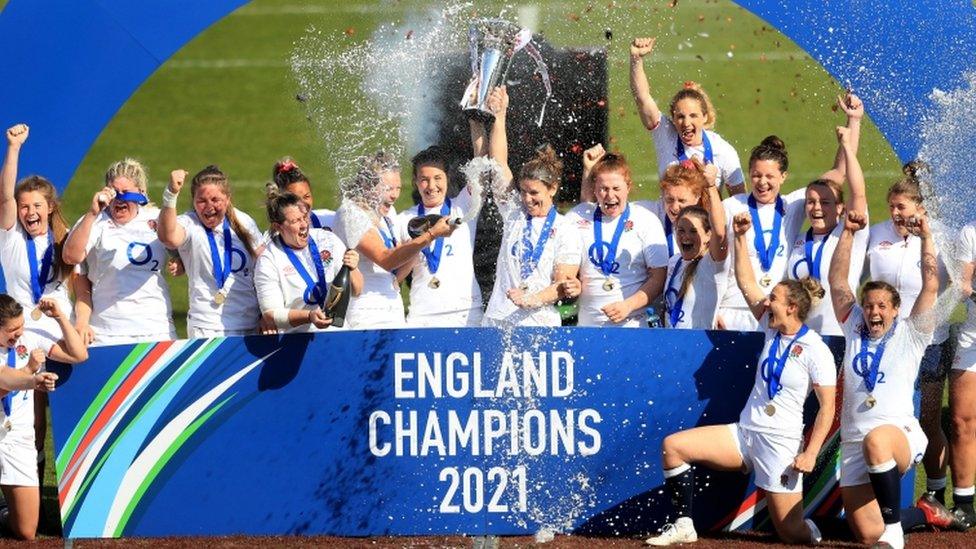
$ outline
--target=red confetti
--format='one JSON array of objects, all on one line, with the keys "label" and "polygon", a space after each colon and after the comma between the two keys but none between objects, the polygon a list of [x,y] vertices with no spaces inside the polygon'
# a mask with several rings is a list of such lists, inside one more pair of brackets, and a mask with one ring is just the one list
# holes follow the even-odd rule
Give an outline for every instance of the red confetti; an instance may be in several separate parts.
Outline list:
[{"label": "red confetti", "polygon": [[352,27],[348,27],[343,31],[344,33],[347,37],[351,37],[356,33],[356,29]]}]

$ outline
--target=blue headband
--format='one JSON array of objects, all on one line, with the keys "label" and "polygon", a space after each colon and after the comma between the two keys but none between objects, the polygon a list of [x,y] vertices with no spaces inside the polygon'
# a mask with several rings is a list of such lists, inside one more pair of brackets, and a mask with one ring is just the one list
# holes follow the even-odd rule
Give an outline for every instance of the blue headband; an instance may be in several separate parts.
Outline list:
[{"label": "blue headband", "polygon": [[135,203],[141,206],[143,206],[149,203],[148,198],[144,195],[140,193],[136,192],[122,192],[124,193],[119,193],[113,198],[116,200]]}]

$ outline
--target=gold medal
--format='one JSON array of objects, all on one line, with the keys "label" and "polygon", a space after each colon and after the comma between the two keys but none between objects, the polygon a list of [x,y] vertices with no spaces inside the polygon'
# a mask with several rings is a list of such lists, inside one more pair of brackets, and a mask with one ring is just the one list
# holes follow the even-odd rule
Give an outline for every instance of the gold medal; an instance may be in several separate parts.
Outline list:
[{"label": "gold medal", "polygon": [[602,285],[603,290],[608,292],[613,290],[614,288],[614,283],[612,279],[608,278],[606,278]]},{"label": "gold medal", "polygon": [[440,282],[438,278],[434,277],[432,277],[429,282],[428,284],[429,288],[434,289],[435,289],[439,288],[440,284]]},{"label": "gold medal", "polygon": [[868,395],[864,402],[865,406],[870,409],[874,407],[877,403],[877,400],[872,396],[874,395]]},{"label": "gold medal", "polygon": [[3,429],[6,431],[10,431],[12,427],[11,421],[9,419],[6,419],[3,425]]},{"label": "gold medal", "polygon": [[764,412],[769,416],[773,416],[775,414],[776,410],[775,406],[771,403],[767,404],[764,408]]},{"label": "gold medal", "polygon": [[39,321],[42,317],[42,313],[41,308],[37,307],[32,310],[31,315],[31,319],[35,321]]},{"label": "gold medal", "polygon": [[528,291],[529,287],[530,286],[526,283],[524,282],[519,285],[519,289],[524,292],[524,291]]},{"label": "gold medal", "polygon": [[220,292],[217,292],[214,296],[213,301],[218,305],[222,305],[226,301],[226,297],[224,293]]},{"label": "gold medal", "polygon": [[771,284],[772,280],[770,276],[768,275],[764,275],[760,280],[759,282],[762,287],[767,287]]}]

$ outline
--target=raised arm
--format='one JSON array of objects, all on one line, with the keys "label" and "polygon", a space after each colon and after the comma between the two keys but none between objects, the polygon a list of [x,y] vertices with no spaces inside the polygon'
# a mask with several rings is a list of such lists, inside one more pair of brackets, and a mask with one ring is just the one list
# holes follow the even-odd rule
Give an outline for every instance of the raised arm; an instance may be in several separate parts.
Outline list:
[{"label": "raised arm", "polygon": [[[844,96],[838,96],[837,106],[847,114],[847,128],[850,132],[850,142],[854,155],[858,153],[861,121],[864,114],[863,102],[853,93],[849,92]],[[835,155],[834,166],[828,171],[821,175],[821,178],[841,182],[847,177],[847,166],[845,154],[842,146],[839,146]]]},{"label": "raised arm", "polygon": [[837,127],[836,131],[840,150],[843,154],[847,171],[848,193],[847,201],[845,206],[847,211],[868,212],[868,207],[863,172],[856,154],[857,149],[852,132],[848,127]]},{"label": "raised arm", "polygon": [[17,207],[14,194],[18,170],[20,148],[27,139],[29,132],[28,126],[24,124],[18,124],[6,130],[7,147],[6,154],[0,174],[0,228],[7,230],[12,229],[16,223],[17,217]]},{"label": "raised arm", "polygon": [[443,217],[427,231],[420,236],[404,242],[392,249],[387,248],[376,231],[367,231],[355,249],[385,270],[390,272],[401,267],[413,259],[424,248],[428,246],[437,238],[448,236],[459,226],[448,222],[448,217]]},{"label": "raised arm", "polygon": [[590,178],[592,170],[595,165],[606,153],[603,145],[598,143],[584,151],[582,160],[583,166],[582,180],[580,186],[580,202],[595,202],[595,192],[593,187],[593,183]]},{"label": "raised arm", "polygon": [[926,315],[932,310],[937,298],[940,284],[938,262],[934,240],[931,229],[930,222],[926,215],[922,215],[916,218],[916,222],[906,224],[909,232],[920,237],[921,241],[921,261],[922,289],[914,304],[911,314],[913,318],[922,319],[918,326],[922,331],[929,332],[934,331],[935,327],[934,315]]},{"label": "raised arm", "polygon": [[725,209],[722,203],[717,184],[718,168],[713,164],[709,164],[705,166],[705,177],[708,183],[705,192],[707,193],[709,210],[709,222],[711,226],[711,238],[709,244],[709,253],[711,258],[718,262],[724,261],[728,254],[727,226]]},{"label": "raised arm", "polygon": [[[506,120],[509,101],[506,86],[498,86],[491,91],[488,98],[488,107],[496,117],[490,129],[488,150],[489,156],[501,165],[503,172],[503,186],[507,188],[508,184],[512,181],[513,175],[508,162],[508,149]],[[498,200],[504,197],[496,196]]]},{"label": "raised arm", "polygon": [[87,346],[79,333],[71,323],[69,316],[60,310],[56,300],[49,298],[43,298],[38,302],[38,306],[44,315],[55,319],[64,336],[49,351],[48,356],[60,362],[73,364],[85,361],[88,357]]},{"label": "raised arm", "polygon": [[856,303],[856,297],[848,281],[851,259],[851,255],[855,232],[866,229],[866,215],[862,212],[852,210],[847,212],[844,229],[841,234],[831,260],[828,276],[828,281],[830,288],[831,299],[836,319],[843,324],[847,319],[851,310]]},{"label": "raised arm", "polygon": [[737,284],[744,296],[749,307],[755,318],[760,319],[766,310],[766,295],[760,288],[755,279],[755,274],[749,258],[748,247],[746,236],[751,226],[751,219],[749,213],[743,212],[736,215],[733,219],[733,228],[735,236],[734,265],[734,271]]},{"label": "raised arm", "polygon": [[162,244],[168,248],[175,249],[184,243],[187,235],[186,231],[177,221],[176,207],[179,193],[185,181],[187,174],[186,170],[178,169],[172,171],[170,175],[170,181],[163,195],[162,207],[158,219],[157,236]]},{"label": "raised arm", "polygon": [[638,111],[642,123],[647,130],[654,130],[660,122],[661,112],[651,95],[648,81],[644,68],[644,57],[652,53],[656,38],[635,38],[630,47],[630,81],[631,89]]},{"label": "raised arm", "polygon": [[88,253],[87,246],[92,227],[99,214],[111,201],[114,197],[114,191],[108,187],[104,187],[94,194],[90,207],[81,220],[69,233],[65,241],[62,252],[62,258],[65,263],[75,265],[84,261]]},{"label": "raised arm", "polygon": [[75,326],[85,344],[90,346],[93,341],[95,335],[90,325],[90,321],[92,310],[92,285],[86,274],[75,274],[72,278],[72,290],[74,294],[75,300],[73,313],[75,317]]}]

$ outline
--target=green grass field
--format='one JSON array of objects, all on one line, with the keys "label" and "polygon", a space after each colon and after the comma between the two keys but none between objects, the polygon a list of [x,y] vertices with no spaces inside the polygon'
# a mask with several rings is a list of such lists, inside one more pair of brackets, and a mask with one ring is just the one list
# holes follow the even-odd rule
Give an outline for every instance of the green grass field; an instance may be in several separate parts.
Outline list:
[{"label": "green grass field", "polygon": [[[298,159],[314,181],[318,206],[336,207],[334,169],[326,162],[328,147],[306,120],[305,106],[294,99],[298,89],[287,61],[294,47],[312,24],[323,33],[359,42],[368,39],[380,24],[401,21],[442,4],[412,0],[344,2],[336,0],[255,0],[223,19],[183,48],[144,83],[107,126],[74,175],[62,199],[70,222],[83,214],[109,163],[128,155],[142,160],[150,169],[152,197],[158,201],[170,170],[183,167],[193,172],[210,163],[219,164],[231,177],[237,205],[252,214],[263,227],[263,187],[275,158],[288,154]],[[638,184],[636,198],[657,197],[653,146],[637,117],[628,86],[628,42],[633,36],[659,36],[657,50],[647,68],[655,98],[664,105],[684,80],[698,80],[710,92],[719,114],[717,130],[738,149],[742,161],[764,136],[775,133],[786,141],[791,154],[791,174],[786,191],[803,185],[831,165],[836,145],[832,128],[845,120],[830,108],[842,87],[790,40],[751,13],[725,0],[684,1],[671,9],[666,1],[593,3],[585,1],[517,3],[507,8],[506,17],[521,16],[555,46],[608,46],[610,63],[609,102],[611,146],[630,157]],[[863,127],[860,156],[867,178],[872,220],[885,218],[884,191],[900,175],[900,162],[869,119]],[[175,316],[181,335],[185,334],[187,295],[185,278],[170,280]],[[499,2],[478,2],[471,15],[494,15],[507,6]],[[410,192],[403,192],[399,207],[407,207]],[[613,31],[613,41],[603,38],[606,27]],[[180,208],[189,207],[188,193],[184,193]]]}]

